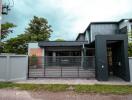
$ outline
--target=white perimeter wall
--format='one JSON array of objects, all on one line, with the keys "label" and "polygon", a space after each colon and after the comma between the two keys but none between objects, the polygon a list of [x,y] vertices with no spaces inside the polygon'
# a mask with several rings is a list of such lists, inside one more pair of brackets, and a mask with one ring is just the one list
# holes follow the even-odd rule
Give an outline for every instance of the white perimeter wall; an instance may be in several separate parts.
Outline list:
[{"label": "white perimeter wall", "polygon": [[0,55],[0,81],[12,81],[25,80],[27,79],[28,65],[28,56],[26,55]]},{"label": "white perimeter wall", "polygon": [[132,83],[132,57],[129,57],[129,63],[130,73],[130,77]]}]

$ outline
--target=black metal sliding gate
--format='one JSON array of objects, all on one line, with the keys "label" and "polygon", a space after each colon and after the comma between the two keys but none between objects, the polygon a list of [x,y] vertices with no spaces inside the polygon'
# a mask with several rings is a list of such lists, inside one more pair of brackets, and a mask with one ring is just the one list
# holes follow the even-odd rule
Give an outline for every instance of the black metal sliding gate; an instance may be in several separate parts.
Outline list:
[{"label": "black metal sliding gate", "polygon": [[29,57],[29,61],[28,76],[30,78],[44,78],[48,77],[55,78],[62,78],[60,77],[65,78],[94,78],[95,76],[95,57],[93,56],[87,56],[83,57],[79,56],[57,56],[55,57],[51,56],[41,57],[31,56],[33,57]]}]

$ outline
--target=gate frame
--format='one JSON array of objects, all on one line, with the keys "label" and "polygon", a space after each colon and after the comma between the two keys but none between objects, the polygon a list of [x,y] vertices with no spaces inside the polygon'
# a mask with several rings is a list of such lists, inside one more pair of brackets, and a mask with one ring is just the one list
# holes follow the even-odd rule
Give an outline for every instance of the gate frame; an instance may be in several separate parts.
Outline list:
[{"label": "gate frame", "polygon": [[[77,66],[77,71],[76,72],[77,72],[77,76],[76,77],[71,77],[69,76],[69,77],[64,77],[62,73],[63,73],[63,69],[61,65],[60,68],[61,69],[60,71],[61,71],[61,75],[59,77],[58,76],[57,77],[48,77],[45,75],[46,72],[45,71],[46,71],[46,67],[43,67],[44,70],[44,74],[43,77],[30,77],[30,74],[29,73],[30,73],[30,66],[28,62],[28,73],[27,73],[27,76],[28,78],[89,78],[89,77],[80,77],[80,67],[82,67],[80,62],[80,66]],[[85,56],[85,57],[93,57],[94,59],[93,61],[94,61],[94,63],[95,63],[95,56]],[[83,56],[77,56],[80,57],[82,63],[82,58],[85,58]],[[95,66],[93,66],[93,68],[92,69],[95,71]],[[28,56],[28,61],[30,61]],[[60,56],[61,57],[61,56]],[[70,57],[71,57],[71,56]],[[45,61],[44,61],[45,62]],[[94,65],[95,65],[95,64]],[[85,69],[86,70],[86,69]],[[95,72],[94,72],[95,73]],[[92,78],[93,78],[93,77]]]}]

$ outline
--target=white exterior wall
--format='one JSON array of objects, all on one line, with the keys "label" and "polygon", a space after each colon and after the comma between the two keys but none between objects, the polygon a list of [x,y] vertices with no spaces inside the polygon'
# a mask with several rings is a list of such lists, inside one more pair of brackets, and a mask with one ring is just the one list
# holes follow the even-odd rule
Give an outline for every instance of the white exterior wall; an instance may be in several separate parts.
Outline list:
[{"label": "white exterior wall", "polygon": [[39,48],[38,43],[28,43],[28,56],[30,52],[31,47],[32,48]]},{"label": "white exterior wall", "polygon": [[[35,43],[28,43],[28,56],[30,52],[30,49],[40,48],[41,47],[39,47],[37,42]],[[45,52],[44,54],[45,51],[44,48],[41,48],[42,49],[42,55],[40,56],[44,56]]]}]

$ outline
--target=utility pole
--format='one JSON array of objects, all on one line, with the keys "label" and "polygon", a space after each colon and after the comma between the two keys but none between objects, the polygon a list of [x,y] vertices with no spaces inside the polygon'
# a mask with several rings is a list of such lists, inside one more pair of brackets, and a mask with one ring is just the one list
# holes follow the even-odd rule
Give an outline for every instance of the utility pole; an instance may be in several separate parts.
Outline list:
[{"label": "utility pole", "polygon": [[[7,15],[8,13],[11,9],[10,8],[14,6],[14,0],[8,0],[8,2],[3,3],[2,0],[0,0],[0,49],[2,49],[2,44],[1,46],[2,38],[1,26],[2,22],[2,15]],[[0,51],[0,53],[1,53],[1,52]]]},{"label": "utility pole", "polygon": [[1,42],[1,29],[2,17],[2,0],[0,0],[0,44]]},{"label": "utility pole", "polygon": [[[11,0],[8,0],[8,3],[2,3],[2,0],[0,0],[0,43],[1,41],[1,35],[2,37],[1,29],[2,19],[2,15],[7,15],[8,13],[11,9],[11,7],[15,6],[14,5],[14,0],[9,1]],[[12,3],[10,2],[12,1]]]},{"label": "utility pole", "polygon": [[[1,42],[1,35],[2,37],[1,33],[1,29],[2,17],[2,0],[0,0],[0,49],[2,49]],[[1,55],[1,51],[0,53]]]}]

